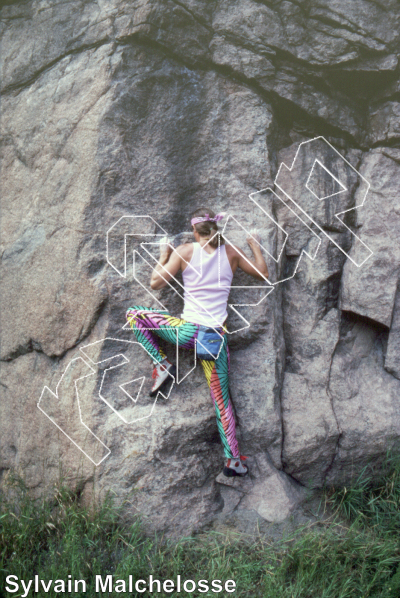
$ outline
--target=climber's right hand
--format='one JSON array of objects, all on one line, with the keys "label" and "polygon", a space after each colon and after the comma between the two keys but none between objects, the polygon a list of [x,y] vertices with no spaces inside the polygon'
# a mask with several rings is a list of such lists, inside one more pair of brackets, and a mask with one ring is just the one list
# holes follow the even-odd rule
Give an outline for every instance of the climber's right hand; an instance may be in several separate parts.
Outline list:
[{"label": "climber's right hand", "polygon": [[169,236],[164,236],[166,237],[161,238],[159,243],[160,251],[160,257],[161,259],[165,259],[169,257],[173,251],[173,239],[168,237]]},{"label": "climber's right hand", "polygon": [[246,240],[252,251],[254,251],[254,249],[259,249],[260,247],[259,243],[261,242],[261,238],[257,231],[255,228],[250,230],[250,232],[251,236],[247,237],[247,239]]}]

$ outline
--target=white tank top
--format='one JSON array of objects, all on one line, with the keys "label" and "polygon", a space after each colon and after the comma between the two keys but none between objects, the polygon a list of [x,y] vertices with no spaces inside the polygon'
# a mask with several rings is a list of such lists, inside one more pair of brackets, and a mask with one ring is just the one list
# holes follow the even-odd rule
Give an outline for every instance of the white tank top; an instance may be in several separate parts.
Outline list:
[{"label": "white tank top", "polygon": [[224,244],[209,254],[196,241],[193,245],[193,254],[191,260],[182,273],[184,285],[184,309],[181,317],[189,322],[215,327],[222,326],[227,316],[227,302],[233,275]]}]

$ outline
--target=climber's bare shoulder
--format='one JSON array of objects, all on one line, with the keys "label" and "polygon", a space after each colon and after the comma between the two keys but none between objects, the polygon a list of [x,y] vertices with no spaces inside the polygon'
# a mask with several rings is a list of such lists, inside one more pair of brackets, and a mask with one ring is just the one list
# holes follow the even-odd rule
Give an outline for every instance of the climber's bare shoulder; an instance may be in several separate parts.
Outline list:
[{"label": "climber's bare shoulder", "polygon": [[186,268],[192,257],[193,253],[193,243],[186,243],[181,245],[180,245],[176,248],[175,253],[179,256],[180,260],[180,266],[182,270],[182,271]]}]

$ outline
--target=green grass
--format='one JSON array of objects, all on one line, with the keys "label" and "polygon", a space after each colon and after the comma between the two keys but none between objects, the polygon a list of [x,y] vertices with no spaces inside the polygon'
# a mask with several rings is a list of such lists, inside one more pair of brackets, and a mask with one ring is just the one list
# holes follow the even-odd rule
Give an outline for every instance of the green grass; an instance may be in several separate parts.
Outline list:
[{"label": "green grass", "polygon": [[[0,513],[0,593],[11,596],[21,595],[5,593],[5,578],[9,573],[27,581],[37,574],[43,580],[56,579],[85,579],[88,592],[72,593],[76,597],[109,595],[94,592],[94,576],[112,574],[115,579],[147,579],[150,574],[159,579],[203,579],[236,580],[236,593],[161,593],[154,596],[228,596],[278,598],[345,598],[349,597],[400,598],[400,460],[388,455],[385,476],[377,481],[366,469],[352,487],[325,491],[324,500],[336,514],[327,521],[305,526],[289,536],[270,544],[261,537],[248,543],[238,535],[235,539],[211,532],[173,542],[144,536],[138,519],[129,527],[121,525],[120,512],[108,497],[99,508],[90,511],[82,506],[77,497],[61,483],[56,489],[51,500],[32,500],[21,479],[9,477],[13,498],[1,498]],[[63,595],[51,593],[47,594],[42,590],[38,596]],[[130,596],[148,596],[148,592],[141,594],[133,592]],[[113,596],[129,595],[114,592]]]}]

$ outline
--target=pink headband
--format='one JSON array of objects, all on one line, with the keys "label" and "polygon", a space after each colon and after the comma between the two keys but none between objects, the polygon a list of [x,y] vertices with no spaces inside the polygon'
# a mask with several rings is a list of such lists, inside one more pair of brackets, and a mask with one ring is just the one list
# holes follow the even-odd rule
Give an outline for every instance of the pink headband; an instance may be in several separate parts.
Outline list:
[{"label": "pink headband", "polygon": [[192,218],[191,220],[191,224],[193,225],[202,222],[208,221],[217,222],[221,220],[225,217],[226,213],[227,212],[223,212],[218,214],[214,217],[210,217],[209,214],[204,215],[206,216]]}]

